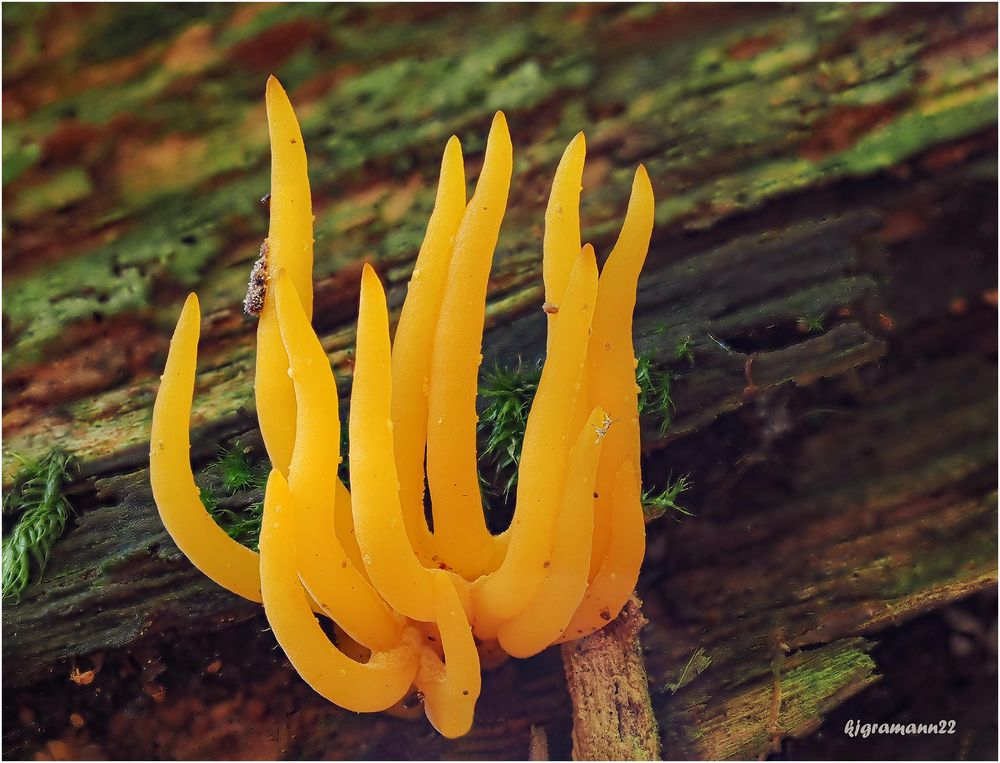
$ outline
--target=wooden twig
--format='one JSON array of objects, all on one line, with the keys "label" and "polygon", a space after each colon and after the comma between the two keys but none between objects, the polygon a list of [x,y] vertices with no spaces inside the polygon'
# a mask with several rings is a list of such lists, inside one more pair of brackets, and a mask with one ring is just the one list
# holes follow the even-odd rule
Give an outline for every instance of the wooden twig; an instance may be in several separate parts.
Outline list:
[{"label": "wooden twig", "polygon": [[530,731],[529,752],[528,761],[546,761],[550,760],[547,735],[543,726],[532,725]]},{"label": "wooden twig", "polygon": [[615,621],[601,630],[583,639],[562,646],[563,663],[573,708],[573,760],[651,760],[660,758],[660,742],[657,723],[652,707],[647,676],[638,635],[647,621],[641,613],[641,601],[634,594]]}]

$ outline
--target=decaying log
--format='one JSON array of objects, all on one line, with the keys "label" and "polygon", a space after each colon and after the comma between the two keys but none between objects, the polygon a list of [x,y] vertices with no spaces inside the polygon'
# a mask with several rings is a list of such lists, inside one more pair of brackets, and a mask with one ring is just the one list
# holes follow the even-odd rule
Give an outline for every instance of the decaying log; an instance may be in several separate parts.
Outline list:
[{"label": "decaying log", "polygon": [[[584,128],[589,149],[584,198],[585,238],[606,254],[619,225],[634,164],[646,163],[658,198],[655,234],[637,299],[636,347],[670,378],[670,423],[644,416],[644,482],[662,489],[669,474],[689,474],[695,486],[681,501],[694,517],[670,514],[648,525],[648,551],[638,589],[649,624],[640,635],[663,754],[670,758],[756,758],[774,751],[783,738],[807,735],[831,709],[878,679],[872,648],[880,632],[996,584],[996,6],[739,6],[724,15],[701,6],[489,6],[385,12],[383,7],[198,8],[148,27],[157,38],[141,50],[128,46],[128,6],[69,6],[5,8],[5,25],[37,32],[41,44],[5,45],[4,310],[4,466],[59,444],[81,458],[81,478],[68,489],[76,514],[40,581],[3,607],[4,757],[29,757],[48,739],[75,739],[120,757],[219,757],[238,743],[221,731],[177,741],[159,733],[223,705],[242,731],[248,757],[265,750],[291,757],[525,758],[533,726],[545,732],[554,760],[570,756],[573,712],[557,649],[487,674],[472,733],[452,742],[432,734],[425,721],[347,714],[316,697],[286,664],[258,609],[210,584],[178,553],[158,522],[148,486],[148,423],[169,332],[187,288],[197,288],[204,310],[191,456],[200,471],[225,442],[260,446],[252,407],[253,325],[241,317],[242,288],[267,224],[258,200],[267,189],[266,126],[260,100],[265,73],[278,73],[303,116],[317,214],[316,326],[347,397],[361,260],[372,259],[398,312],[429,208],[440,149],[452,130],[461,135],[473,177],[492,109],[504,106],[514,134],[518,175],[491,278],[485,361],[536,363],[545,348],[538,236],[547,185],[565,141]],[[96,719],[80,732],[52,708],[84,693]],[[91,692],[68,677],[103,659]],[[146,666],[165,665],[160,694]],[[281,720],[258,713],[263,697]]]}]

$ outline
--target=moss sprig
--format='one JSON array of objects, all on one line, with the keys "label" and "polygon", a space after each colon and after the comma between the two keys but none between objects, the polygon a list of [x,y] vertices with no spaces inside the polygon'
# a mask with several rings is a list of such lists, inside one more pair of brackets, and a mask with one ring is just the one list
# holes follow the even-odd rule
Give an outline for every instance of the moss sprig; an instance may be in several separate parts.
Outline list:
[{"label": "moss sprig", "polygon": [[[199,485],[201,500],[206,509],[229,536],[257,551],[263,513],[263,495],[270,467],[267,461],[256,463],[252,460],[250,449],[237,442],[232,446],[221,450],[219,456],[203,470],[199,478]],[[253,491],[261,496],[243,509],[233,509],[223,501],[245,491]]]},{"label": "moss sprig", "polygon": [[502,484],[504,496],[517,484],[517,471],[528,413],[541,376],[541,368],[527,366],[519,361],[516,366],[505,368],[496,364],[487,372],[479,390],[480,395],[488,402],[480,418],[479,429],[487,436],[481,460],[486,459],[492,461],[497,478],[496,484]]},{"label": "moss sprig", "polygon": [[[499,487],[493,489],[507,497],[517,482],[518,466],[528,414],[541,377],[541,367],[528,365],[520,361],[515,365],[507,368],[496,364],[486,371],[478,392],[487,403],[479,419],[479,432],[486,438],[479,461],[490,462],[495,478],[491,482]],[[674,406],[671,396],[671,388],[674,376],[670,371],[658,369],[649,355],[643,355],[638,358],[636,380],[640,389],[638,404],[640,414],[650,415],[660,422],[661,435],[671,426]],[[688,344],[679,345],[678,358],[687,360],[690,353]],[[480,478],[481,488],[487,493],[490,479],[481,473]]]},{"label": "moss sprig", "polygon": [[825,316],[819,315],[808,315],[799,317],[796,322],[799,330],[803,333],[822,333],[824,330],[823,320]]},{"label": "moss sprig", "polygon": [[250,450],[238,442],[230,448],[223,448],[219,456],[212,466],[218,475],[223,488],[231,495],[243,490],[261,487],[266,484],[269,466],[265,464],[254,464],[250,458]]},{"label": "moss sprig", "polygon": [[672,473],[667,479],[666,487],[658,493],[653,489],[649,489],[643,492],[641,501],[647,520],[656,519],[664,515],[668,511],[673,511],[688,516],[694,516],[691,512],[678,503],[678,498],[692,487],[690,476],[686,474],[674,479]]},{"label": "moss sprig", "polygon": [[75,459],[64,450],[54,449],[38,460],[21,459],[23,465],[15,477],[13,487],[3,498],[3,514],[9,516],[19,515],[12,530],[2,541],[2,596],[18,599],[30,583],[33,565],[40,578],[50,556],[53,545],[64,533],[72,508],[62,491],[69,479]]},{"label": "moss sprig", "polygon": [[636,378],[639,387],[638,408],[640,415],[644,414],[651,415],[660,422],[660,435],[664,435],[669,429],[675,407],[671,397],[671,390],[674,377],[672,372],[658,369],[650,356],[643,354],[637,359]]},{"label": "moss sprig", "polygon": [[695,364],[695,357],[692,348],[692,340],[689,336],[680,340],[674,345],[673,352],[673,359],[679,361],[686,361],[692,368]]}]

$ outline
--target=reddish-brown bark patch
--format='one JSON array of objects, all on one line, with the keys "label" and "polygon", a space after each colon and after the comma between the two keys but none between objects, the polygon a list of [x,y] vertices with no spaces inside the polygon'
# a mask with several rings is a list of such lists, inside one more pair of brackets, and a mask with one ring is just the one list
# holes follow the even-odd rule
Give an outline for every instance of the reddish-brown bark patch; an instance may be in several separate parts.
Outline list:
[{"label": "reddish-brown bark patch", "polygon": [[991,131],[988,141],[979,137],[975,137],[932,148],[922,156],[919,163],[921,168],[930,172],[939,172],[962,163],[980,150],[988,148],[987,143],[991,144],[995,149],[996,143],[996,133]]},{"label": "reddish-brown bark patch", "polygon": [[729,47],[726,52],[729,58],[739,61],[751,59],[775,45],[777,41],[772,35],[762,35],[760,36],[749,37],[739,41]]},{"label": "reddish-brown bark patch", "polygon": [[274,26],[247,40],[235,44],[229,51],[228,57],[230,61],[257,72],[269,72],[279,67],[295,53],[307,47],[311,43],[325,38],[323,25],[309,19],[298,19]]},{"label": "reddish-brown bark patch", "polygon": [[879,127],[888,123],[894,118],[898,111],[897,107],[889,103],[881,103],[861,106],[844,106],[833,109],[828,115],[817,124],[811,137],[801,146],[800,153],[803,158],[815,161],[846,150],[855,144],[865,135]]},{"label": "reddish-brown bark patch", "polygon": [[52,359],[6,371],[4,383],[4,428],[11,434],[34,419],[38,411],[78,400],[88,395],[110,389],[149,371],[152,358],[166,349],[166,337],[151,332],[133,318],[122,316],[114,319],[76,324],[68,330],[63,340],[65,346],[73,349],[52,353]]}]

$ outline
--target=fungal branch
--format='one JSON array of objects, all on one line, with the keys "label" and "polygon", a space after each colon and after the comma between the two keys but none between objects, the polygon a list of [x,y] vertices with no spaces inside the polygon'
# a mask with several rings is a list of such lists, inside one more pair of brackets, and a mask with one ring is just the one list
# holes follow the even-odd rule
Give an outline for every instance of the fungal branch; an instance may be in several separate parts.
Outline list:
[{"label": "fungal branch", "polygon": [[[646,172],[639,166],[621,234],[600,275],[593,247],[580,242],[579,201],[586,146],[582,133],[572,140],[557,170],[546,215],[543,261],[548,329],[546,360],[525,427],[513,523],[496,537],[486,527],[476,469],[476,397],[489,271],[510,188],[514,152],[503,113],[494,118],[477,187],[467,202],[461,145],[453,136],[445,148],[435,204],[391,345],[386,298],[376,272],[366,264],[362,277],[349,435],[351,494],[337,478],[341,436],[336,384],[326,355],[312,327],[312,213],[303,140],[288,97],[273,76],[265,89],[272,150],[271,223],[246,306],[258,317],[255,391],[261,431],[272,465],[265,498],[259,554],[244,548],[220,529],[202,507],[189,463],[189,424],[195,377],[200,318],[197,297],[189,296],[176,327],[154,409],[150,453],[152,490],[164,525],[187,557],[216,583],[262,604],[274,633],[295,669],[316,691],[344,708],[364,713],[389,709],[417,687],[429,721],[446,737],[460,736],[470,729],[484,665],[496,665],[504,656],[529,657],[556,643],[575,641],[603,628],[617,617],[634,590],[644,549],[637,396],[631,329],[636,286],[653,226],[653,196]],[[334,621],[344,652],[325,637],[316,615]],[[425,455],[434,531],[424,520]]]}]

